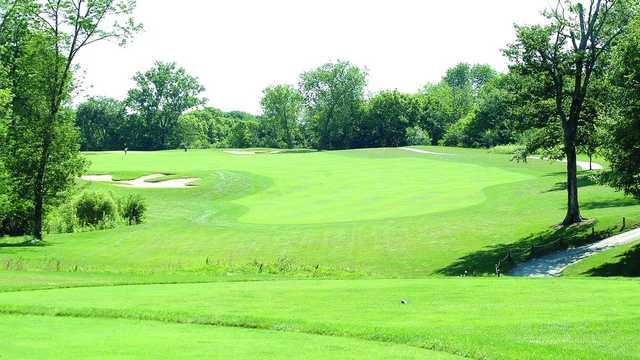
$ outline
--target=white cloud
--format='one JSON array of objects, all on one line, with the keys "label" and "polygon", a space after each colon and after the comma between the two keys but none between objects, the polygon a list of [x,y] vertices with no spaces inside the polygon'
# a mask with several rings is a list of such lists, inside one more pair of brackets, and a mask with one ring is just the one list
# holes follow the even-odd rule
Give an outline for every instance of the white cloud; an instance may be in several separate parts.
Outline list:
[{"label": "white cloud", "polygon": [[201,80],[212,105],[227,110],[258,112],[262,88],[277,83],[296,84],[300,73],[326,62],[338,59],[348,60],[369,69],[369,91],[396,88],[403,91],[415,91],[425,83],[438,81],[447,68],[459,62],[487,63],[501,70],[506,69],[506,62],[499,50],[514,38],[513,23],[536,23],[540,21],[540,11],[550,4],[551,0],[397,0],[393,1],[359,0],[139,0],[135,18],[145,24],[145,30],[125,49],[112,44],[100,43],[84,50],[78,58],[85,73],[84,85],[87,89],[83,95],[102,95],[123,98],[132,84],[131,78],[135,72],[149,68],[155,60],[174,61]]}]

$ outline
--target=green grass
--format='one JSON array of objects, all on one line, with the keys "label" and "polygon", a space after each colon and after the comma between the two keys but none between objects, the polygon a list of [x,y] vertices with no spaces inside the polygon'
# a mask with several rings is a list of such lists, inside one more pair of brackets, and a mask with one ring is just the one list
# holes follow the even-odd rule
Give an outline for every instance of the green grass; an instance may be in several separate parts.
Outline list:
[{"label": "green grass", "polygon": [[[103,183],[79,182],[78,191],[107,191],[119,197],[131,192],[141,193],[148,200],[148,219],[143,225],[71,234],[48,234],[45,246],[26,246],[17,238],[0,240],[0,322],[0,337],[12,340],[0,350],[0,358],[97,358],[106,353],[120,358],[253,358],[363,358],[448,358],[455,355],[479,359],[634,359],[640,351],[637,334],[640,311],[637,305],[640,282],[634,280],[578,278],[542,279],[448,278],[441,275],[490,274],[496,261],[511,250],[517,260],[526,257],[532,244],[539,250],[590,241],[591,227],[561,230],[554,227],[565,215],[564,164],[550,161],[511,162],[511,156],[479,150],[424,147],[451,156],[437,156],[387,149],[236,156],[217,149],[124,154],[120,152],[90,153],[91,174],[113,174],[116,179],[130,179],[153,173],[168,174],[167,178],[198,177],[197,186],[184,189],[130,189]],[[580,174],[582,214],[595,220],[596,235],[618,231],[623,216],[629,225],[640,223],[640,202],[594,183],[586,172]],[[598,275],[589,271],[610,262],[617,266],[638,248],[629,246],[600,254],[569,269],[567,275]]]},{"label": "green grass", "polygon": [[[455,359],[455,356],[399,345],[379,343],[354,339],[247,329],[213,327],[209,326],[178,324],[164,324],[156,322],[106,319],[64,318],[37,316],[0,316],[0,337],[12,340],[3,344],[0,359],[129,359],[134,358],[157,359],[193,359],[197,358],[216,359],[292,359],[291,352],[295,350],[295,357],[307,359],[426,359]],[[53,344],[65,344],[60,347]]]},{"label": "green grass", "polygon": [[[637,299],[640,283],[636,281],[577,279],[531,280],[525,279],[431,279],[418,280],[302,281],[239,282],[231,283],[127,286],[32,291],[0,294],[0,309],[7,314],[35,314],[64,317],[113,318],[216,325],[274,330],[286,333],[306,333],[403,344],[476,358],[523,359],[592,359],[635,358],[640,352],[637,330],[640,314]],[[400,305],[400,299],[408,299],[409,305]]]},{"label": "green grass", "polygon": [[[255,272],[255,262],[277,266],[284,259],[305,274],[317,266],[325,273],[381,277],[415,277],[441,273],[454,274],[462,269],[479,272],[491,272],[496,258],[503,256],[507,246],[526,242],[534,235],[543,235],[564,216],[563,164],[543,161],[532,161],[527,164],[511,162],[509,155],[488,154],[483,150],[435,148],[455,155],[449,156],[431,156],[394,149],[387,149],[252,156],[235,156],[216,150],[173,151],[150,153],[131,152],[125,157],[120,151],[89,155],[92,174],[110,173],[121,179],[152,173],[167,173],[174,177],[199,177],[198,186],[187,189],[126,189],[107,184],[82,183],[81,190],[111,191],[118,196],[135,190],[148,199],[149,219],[144,225],[78,234],[50,235],[44,248],[1,248],[0,267],[18,270],[169,273],[181,271],[208,271],[222,273]],[[637,202],[607,188],[595,185],[584,176],[581,191],[584,215],[598,219],[598,229],[609,229],[624,215],[631,220],[640,218],[640,207]]]},{"label": "green grass", "polygon": [[583,260],[565,270],[564,275],[569,276],[578,276],[583,275],[605,277],[614,277],[619,276],[636,277],[640,277],[640,241],[634,243],[611,249]]}]

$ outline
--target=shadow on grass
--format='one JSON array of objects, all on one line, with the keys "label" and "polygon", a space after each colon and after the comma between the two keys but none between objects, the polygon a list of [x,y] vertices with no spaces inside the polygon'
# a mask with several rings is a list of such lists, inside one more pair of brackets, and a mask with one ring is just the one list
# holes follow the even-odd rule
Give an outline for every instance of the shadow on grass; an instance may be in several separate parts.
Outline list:
[{"label": "shadow on grass", "polygon": [[501,273],[507,273],[515,264],[553,252],[594,242],[611,236],[616,229],[612,228],[600,231],[595,231],[592,223],[584,223],[566,228],[552,229],[525,237],[514,243],[493,245],[484,249],[465,256],[448,266],[436,271],[437,274],[449,276],[494,274],[496,263],[501,262]]},{"label": "shadow on grass", "polygon": [[[579,175],[577,178],[579,188],[584,187],[596,185],[597,183],[593,178],[591,175]],[[546,191],[545,192],[545,193],[561,191],[566,191],[567,189],[567,183],[563,181],[564,182],[559,182],[555,184],[552,188]]]},{"label": "shadow on grass", "polygon": [[602,277],[611,277],[615,276],[628,277],[640,277],[640,245],[637,245],[627,252],[616,257],[620,261],[613,263],[607,263],[583,273],[583,275]]},{"label": "shadow on grass", "polygon": [[640,201],[630,198],[624,198],[620,199],[601,201],[595,201],[585,202],[581,204],[581,208],[589,210],[606,208],[623,207],[633,206],[640,205]]},{"label": "shadow on grass", "polygon": [[5,248],[32,248],[45,247],[50,245],[44,242],[33,243],[32,241],[23,241],[25,242],[15,243],[0,243],[0,249]]}]

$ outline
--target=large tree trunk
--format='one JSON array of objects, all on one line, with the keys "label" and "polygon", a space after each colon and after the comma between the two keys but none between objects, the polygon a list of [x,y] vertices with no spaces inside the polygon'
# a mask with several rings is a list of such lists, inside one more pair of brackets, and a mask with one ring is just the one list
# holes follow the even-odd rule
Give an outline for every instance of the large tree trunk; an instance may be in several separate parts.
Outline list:
[{"label": "large tree trunk", "polygon": [[562,224],[566,226],[581,222],[583,219],[580,214],[578,195],[577,168],[577,158],[575,144],[565,144],[565,151],[567,158],[567,186],[568,204],[566,216]]}]

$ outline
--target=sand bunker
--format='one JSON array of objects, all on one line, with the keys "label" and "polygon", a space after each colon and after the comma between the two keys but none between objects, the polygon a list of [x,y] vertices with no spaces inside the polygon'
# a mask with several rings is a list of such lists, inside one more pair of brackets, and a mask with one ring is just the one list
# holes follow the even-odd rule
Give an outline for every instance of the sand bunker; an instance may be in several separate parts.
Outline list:
[{"label": "sand bunker", "polygon": [[256,152],[251,151],[237,150],[225,150],[224,152],[228,154],[237,155],[256,155]]},{"label": "sand bunker", "polygon": [[417,149],[408,147],[403,147],[399,149],[403,150],[418,153],[424,154],[435,155],[450,155],[450,154],[435,152],[424,150]]},{"label": "sand bunker", "polygon": [[[598,170],[603,170],[604,168],[602,165],[594,162],[589,163],[588,161],[577,161],[577,167],[578,167],[585,171]],[[526,158],[528,159],[539,160],[547,160],[547,159],[537,156],[530,156]],[[558,160],[565,163],[567,162],[566,158],[565,160]]]},{"label": "sand bunker", "polygon": [[145,176],[133,180],[121,181],[114,181],[112,175],[86,175],[81,177],[82,180],[94,182],[107,182],[115,184],[118,186],[127,187],[140,188],[165,189],[186,188],[191,186],[193,182],[200,180],[197,178],[189,178],[175,179],[153,182],[147,181],[167,176],[164,174],[153,174]]}]

